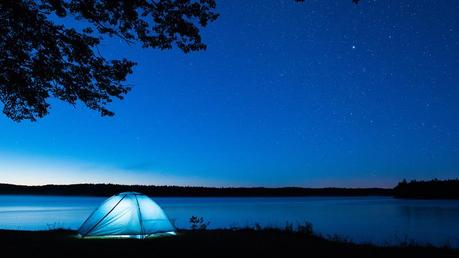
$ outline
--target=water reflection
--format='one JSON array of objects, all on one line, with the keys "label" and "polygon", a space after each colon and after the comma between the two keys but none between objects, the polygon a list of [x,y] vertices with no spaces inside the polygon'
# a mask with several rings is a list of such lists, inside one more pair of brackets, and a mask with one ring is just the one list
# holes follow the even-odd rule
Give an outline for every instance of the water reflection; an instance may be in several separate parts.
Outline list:
[{"label": "water reflection", "polygon": [[[308,197],[304,198],[159,198],[155,199],[179,228],[189,228],[188,219],[193,215],[201,216],[211,223],[209,228],[236,227],[253,226],[257,223],[263,226],[285,226],[286,222],[299,224],[308,221],[312,223],[315,231],[325,235],[332,235],[337,234],[359,242],[393,243],[411,239],[417,242],[441,245],[447,243],[459,247],[459,201],[402,200],[385,197],[360,197],[354,198],[318,197]],[[85,219],[105,198],[85,197],[27,196],[13,196],[0,196],[0,229],[15,229],[38,230],[62,227],[76,229]]]}]

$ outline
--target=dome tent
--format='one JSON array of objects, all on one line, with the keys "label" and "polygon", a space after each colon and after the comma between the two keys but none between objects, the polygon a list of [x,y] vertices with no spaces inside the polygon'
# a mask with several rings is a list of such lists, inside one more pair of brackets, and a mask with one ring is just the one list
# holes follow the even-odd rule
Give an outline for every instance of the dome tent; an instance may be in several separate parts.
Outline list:
[{"label": "dome tent", "polygon": [[87,238],[92,237],[122,237],[143,239],[152,235],[163,234],[174,234],[175,229],[171,224],[169,220],[161,208],[150,198],[142,194],[135,192],[123,192],[109,198],[98,207],[85,221],[78,230],[81,237]]}]

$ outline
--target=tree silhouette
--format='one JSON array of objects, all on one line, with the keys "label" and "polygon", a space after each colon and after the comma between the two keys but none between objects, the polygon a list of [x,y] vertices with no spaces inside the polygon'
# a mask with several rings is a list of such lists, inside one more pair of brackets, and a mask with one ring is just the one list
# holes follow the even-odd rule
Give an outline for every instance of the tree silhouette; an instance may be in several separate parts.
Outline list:
[{"label": "tree silhouette", "polygon": [[[103,35],[117,36],[129,42],[138,42],[145,48],[169,49],[175,46],[186,52],[202,50],[207,47],[201,40],[200,30],[218,17],[215,0],[55,0],[1,0],[0,6],[0,100],[4,104],[3,113],[14,121],[29,120],[33,121],[46,115],[50,109],[49,98],[53,97],[74,105],[79,101],[91,109],[98,111],[103,116],[112,116],[113,112],[105,107],[115,98],[121,99],[131,88],[125,84],[126,77],[130,74],[135,63],[126,59],[116,60],[108,60],[101,56],[97,48]],[[59,18],[70,17],[88,26],[80,30],[56,23]]]},{"label": "tree silhouette", "polygon": [[[138,42],[145,48],[169,49],[175,46],[186,52],[204,50],[207,46],[201,41],[200,29],[217,19],[218,15],[215,11],[217,0],[1,0],[0,8],[0,100],[3,104],[3,114],[15,121],[29,120],[35,121],[49,113],[49,98],[56,98],[74,105],[80,102],[104,116],[111,116],[115,114],[106,107],[115,98],[121,99],[131,89],[125,82],[135,63],[126,59],[116,60],[106,60],[97,50],[103,35],[119,37],[130,43]],[[84,29],[80,30],[56,23],[59,19],[69,17],[88,25]],[[360,0],[352,0],[356,5]],[[299,3],[306,0],[294,0]]]}]

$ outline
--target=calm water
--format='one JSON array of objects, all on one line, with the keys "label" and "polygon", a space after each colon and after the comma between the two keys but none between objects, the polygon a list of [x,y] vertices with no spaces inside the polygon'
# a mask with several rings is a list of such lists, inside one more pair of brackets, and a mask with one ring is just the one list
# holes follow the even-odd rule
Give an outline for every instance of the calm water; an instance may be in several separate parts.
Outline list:
[{"label": "calm water", "polygon": [[[337,234],[358,242],[394,243],[406,240],[413,240],[420,243],[428,243],[439,245],[448,243],[453,246],[459,247],[459,201],[401,200],[385,197],[303,197],[299,198],[154,198],[179,228],[189,228],[188,220],[190,216],[195,215],[201,216],[211,222],[210,227],[215,228],[252,226],[256,223],[265,226],[284,226],[287,221],[295,224],[307,221],[312,223],[315,231],[325,235]],[[60,197],[0,195],[0,229],[41,230],[61,227],[73,229],[77,229],[86,218],[105,198],[91,197]]]}]

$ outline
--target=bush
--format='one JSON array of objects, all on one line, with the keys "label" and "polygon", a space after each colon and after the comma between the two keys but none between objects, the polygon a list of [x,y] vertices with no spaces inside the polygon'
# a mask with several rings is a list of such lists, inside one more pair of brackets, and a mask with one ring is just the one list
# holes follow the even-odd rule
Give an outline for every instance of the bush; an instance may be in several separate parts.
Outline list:
[{"label": "bush", "polygon": [[313,228],[312,223],[306,221],[302,223],[304,224],[299,224],[297,230],[299,232],[310,236],[313,235]]},{"label": "bush", "polygon": [[203,217],[191,216],[189,220],[189,222],[191,225],[191,229],[194,230],[206,230],[210,222],[206,222]]}]

